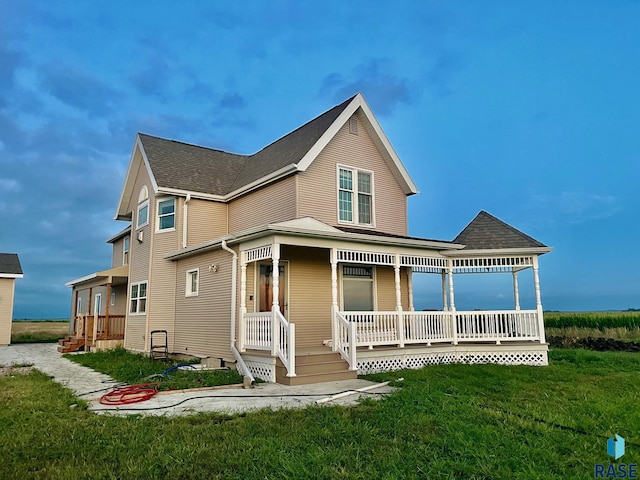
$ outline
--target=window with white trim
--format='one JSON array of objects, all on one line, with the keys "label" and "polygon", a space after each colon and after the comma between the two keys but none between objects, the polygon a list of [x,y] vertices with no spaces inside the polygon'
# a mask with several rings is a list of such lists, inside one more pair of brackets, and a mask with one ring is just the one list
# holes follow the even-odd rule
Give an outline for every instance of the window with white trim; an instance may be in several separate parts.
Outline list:
[{"label": "window with white trim", "polygon": [[140,228],[148,224],[149,220],[149,211],[148,190],[146,186],[142,186],[142,187],[139,193],[137,212],[136,221],[136,228]]},{"label": "window with white trim", "polygon": [[130,305],[130,314],[142,314],[146,313],[147,290],[148,282],[144,281],[131,284]]},{"label": "window with white trim", "polygon": [[342,277],[343,295],[343,307],[344,311],[374,311],[374,267],[361,265],[343,265]]},{"label": "window with white trim", "polygon": [[175,228],[175,198],[171,198],[167,199],[158,201],[157,210],[157,231],[164,231],[171,230]]},{"label": "window with white trim", "polygon": [[193,269],[186,272],[186,296],[197,296],[199,289],[199,269]]},{"label": "window with white trim", "polygon": [[129,256],[130,238],[129,236],[125,236],[123,242],[123,265],[128,265],[129,261]]},{"label": "window with white trim", "polygon": [[110,300],[110,304],[111,306],[115,306],[116,302],[116,292],[111,292]]},{"label": "window with white trim", "polygon": [[338,219],[340,223],[350,223],[360,225],[366,225],[370,226],[374,224],[373,217],[373,173],[371,172],[340,166],[338,169]]}]

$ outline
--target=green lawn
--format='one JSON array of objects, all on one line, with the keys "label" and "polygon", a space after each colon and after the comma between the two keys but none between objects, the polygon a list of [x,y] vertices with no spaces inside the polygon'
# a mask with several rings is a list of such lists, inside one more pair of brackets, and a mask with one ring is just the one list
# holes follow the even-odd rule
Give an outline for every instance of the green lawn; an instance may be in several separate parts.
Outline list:
[{"label": "green lawn", "polygon": [[68,359],[110,376],[114,379],[129,384],[158,382],[160,391],[225,385],[242,383],[243,377],[235,370],[212,370],[204,371],[182,370],[174,370],[163,376],[158,376],[174,366],[187,363],[179,361],[165,361],[153,360],[145,355],[128,352],[123,348],[81,354],[65,355]]},{"label": "green lawn", "polygon": [[606,438],[617,432],[627,439],[627,452],[619,462],[636,463],[640,460],[640,417],[637,406],[640,394],[640,355],[623,352],[591,352],[580,350],[552,350],[550,367],[511,367],[492,365],[445,365],[371,376],[377,380],[391,380],[402,389],[378,402],[368,400],[356,407],[319,407],[302,410],[263,411],[237,416],[202,414],[179,418],[99,416],[85,410],[69,392],[40,373],[0,377],[0,478],[338,478],[507,478],[593,478],[594,463],[610,463],[606,451]]}]

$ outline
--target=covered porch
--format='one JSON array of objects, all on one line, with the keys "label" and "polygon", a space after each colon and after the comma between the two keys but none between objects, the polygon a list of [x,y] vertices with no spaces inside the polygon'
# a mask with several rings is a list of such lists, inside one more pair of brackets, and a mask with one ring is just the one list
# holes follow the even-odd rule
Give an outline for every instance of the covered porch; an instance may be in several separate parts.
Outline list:
[{"label": "covered porch", "polygon": [[128,264],[95,273],[72,281],[65,285],[73,288],[72,301],[72,313],[70,335],[59,341],[58,350],[65,353],[80,350],[113,348],[124,343],[128,279],[129,269]]},{"label": "covered porch", "polygon": [[[368,234],[346,234],[329,226],[335,235],[295,235],[293,231],[271,235],[240,244],[239,309],[236,345],[254,375],[274,382],[278,368],[290,379],[300,374],[297,363],[308,353],[336,353],[349,371],[362,373],[410,367],[417,368],[427,364],[456,362],[475,363],[481,362],[547,364],[547,357],[538,270],[538,255],[548,252],[549,248],[503,249],[465,251],[460,244],[402,237],[392,238]],[[456,310],[454,276],[468,274],[509,273],[513,279],[514,308],[499,310]],[[413,300],[413,276],[417,274],[439,275],[441,282],[442,311],[415,311]],[[518,273],[526,269],[533,269],[535,309],[520,309]],[[290,254],[291,248],[304,249],[324,268],[317,267],[312,279],[296,270],[297,257]],[[318,315],[313,346],[309,343],[309,332],[304,334],[304,343],[297,339],[297,321],[306,322],[312,308]],[[265,286],[264,272],[268,272],[265,292],[258,291]],[[297,289],[296,296],[289,296],[295,284]]]}]

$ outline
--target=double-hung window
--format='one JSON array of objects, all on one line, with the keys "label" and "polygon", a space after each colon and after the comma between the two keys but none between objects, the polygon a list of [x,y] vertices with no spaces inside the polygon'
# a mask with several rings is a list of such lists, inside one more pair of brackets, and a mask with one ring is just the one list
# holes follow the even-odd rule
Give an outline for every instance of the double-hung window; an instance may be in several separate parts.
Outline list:
[{"label": "double-hung window", "polygon": [[199,289],[199,269],[194,269],[186,272],[186,296],[197,296]]},{"label": "double-hung window", "polygon": [[137,228],[140,228],[148,224],[149,220],[148,221],[149,215],[149,203],[148,199],[138,205],[137,214]]},{"label": "double-hung window", "polygon": [[350,223],[370,226],[374,225],[373,214],[373,176],[372,172],[365,171],[347,167],[338,167],[338,218],[340,223]]},{"label": "double-hung window", "polygon": [[356,265],[344,265],[342,273],[343,293],[343,309],[346,311],[374,311],[374,269],[372,266]]},{"label": "double-hung window", "polygon": [[142,314],[146,313],[147,289],[148,282],[144,281],[131,284],[130,307],[130,314]]},{"label": "double-hung window", "polygon": [[162,200],[158,201],[157,216],[158,216],[157,225],[157,230],[160,231],[166,230],[170,230],[175,228],[175,198],[169,198],[171,199]]}]

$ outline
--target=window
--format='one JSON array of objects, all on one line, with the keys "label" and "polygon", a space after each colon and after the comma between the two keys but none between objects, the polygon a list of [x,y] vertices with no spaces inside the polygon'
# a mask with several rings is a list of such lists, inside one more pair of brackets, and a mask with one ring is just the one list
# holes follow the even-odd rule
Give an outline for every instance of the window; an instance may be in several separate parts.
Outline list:
[{"label": "window", "polygon": [[116,302],[116,292],[112,292],[111,294],[110,303],[111,306],[115,306]]},{"label": "window", "polygon": [[186,276],[186,296],[197,296],[199,288],[199,269],[195,269],[187,271]]},{"label": "window", "polygon": [[129,261],[129,255],[130,237],[126,236],[123,241],[123,265],[128,265]]},{"label": "window", "polygon": [[83,313],[82,312],[82,297],[78,296],[77,301],[77,314]]},{"label": "window", "polygon": [[147,281],[132,284],[131,287],[130,314],[142,314],[146,313],[147,287]]},{"label": "window", "polygon": [[339,167],[338,172],[338,214],[339,222],[344,223],[353,223],[363,225],[373,225],[373,173],[344,167]]},{"label": "window", "polygon": [[175,227],[175,198],[164,200],[158,202],[158,213],[157,230],[160,231],[174,229]]},{"label": "window", "polygon": [[374,270],[372,266],[362,266],[344,265],[342,273],[343,293],[343,309],[346,311],[374,311]]},{"label": "window", "polygon": [[149,202],[147,199],[138,205],[137,216],[137,228],[140,228],[148,224],[149,208]]},{"label": "window", "polygon": [[148,224],[149,210],[148,194],[148,190],[146,186],[142,186],[142,187],[139,193],[137,213],[137,217],[136,228],[140,228]]}]

